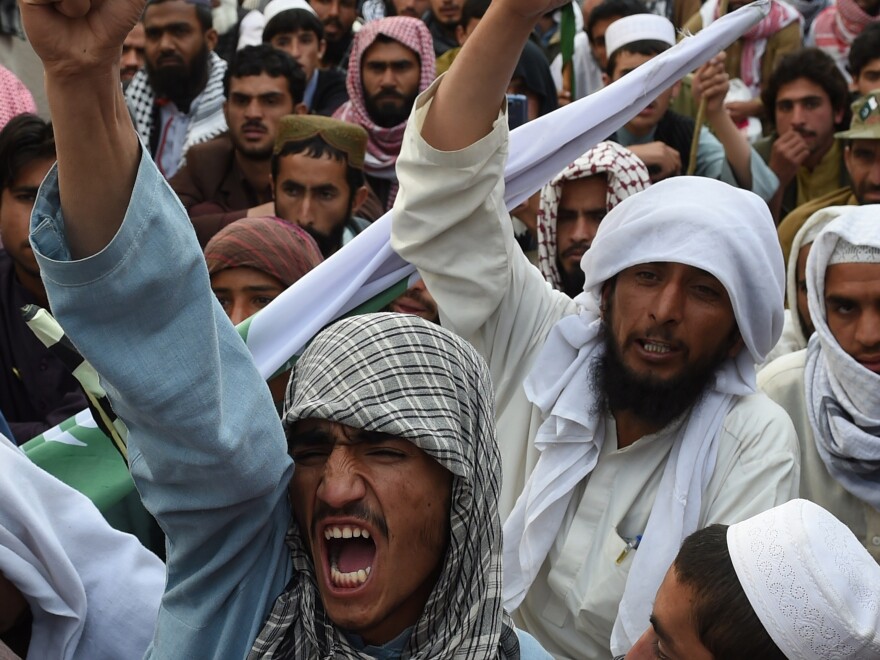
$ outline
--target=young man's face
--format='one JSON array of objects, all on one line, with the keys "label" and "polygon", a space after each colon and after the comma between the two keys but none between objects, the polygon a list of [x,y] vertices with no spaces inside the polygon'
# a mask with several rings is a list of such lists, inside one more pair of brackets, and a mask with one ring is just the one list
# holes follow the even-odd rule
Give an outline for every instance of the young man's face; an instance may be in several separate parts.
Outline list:
[{"label": "young man's face", "polygon": [[880,203],[880,139],[876,140],[857,139],[852,141],[845,149],[844,161],[852,183],[851,187],[860,205]]},{"label": "young man's face", "polygon": [[295,467],[289,491],[298,526],[310,549],[324,609],[333,623],[345,630],[359,634],[368,644],[383,645],[417,622],[441,572],[448,542],[452,474],[408,440],[317,419],[299,420],[288,436]]},{"label": "young man's face", "polygon": [[389,127],[396,126],[407,119],[419,90],[421,73],[419,60],[415,52],[397,41],[373,43],[364,53],[361,64],[361,75],[365,98],[365,106],[370,117],[378,126]]},{"label": "young man's face", "polygon": [[831,100],[821,86],[806,78],[800,78],[787,84],[781,86],[777,95],[775,110],[775,121],[778,134],[782,135],[793,130],[800,134],[806,143],[811,153],[823,154],[832,146],[834,139],[835,124],[842,120],[844,110],[834,111]]},{"label": "young man's face", "polygon": [[345,224],[360,202],[353,196],[346,179],[347,163],[329,156],[313,158],[301,153],[280,156],[278,163],[278,172],[273,184],[276,216],[301,226],[315,238],[325,258],[341,247],[342,232]]},{"label": "young man's face", "polygon": [[296,60],[304,70],[306,81],[310,80],[315,70],[319,67],[326,48],[326,42],[318,37],[315,33],[307,30],[296,30],[298,31],[276,34],[269,42],[275,48],[287,52]]},{"label": "young man's face", "polygon": [[351,33],[353,25],[357,17],[357,4],[355,0],[308,0],[310,4],[324,25],[325,39],[330,42],[338,42]]},{"label": "young man's face", "polygon": [[460,23],[463,6],[463,0],[429,0],[429,5],[434,18],[441,24],[447,27],[452,28]]},{"label": "young man's face", "polygon": [[207,74],[207,63],[209,52],[216,46],[217,34],[213,29],[204,31],[198,19],[195,6],[181,0],[170,0],[161,4],[149,5],[145,11],[143,21],[146,38],[145,51],[146,65],[151,84],[158,95],[167,95],[173,99],[180,95],[193,97],[197,91],[191,88],[199,82],[203,83]]},{"label": "young man's face", "polygon": [[[661,94],[626,125],[626,129],[638,137],[646,135],[655,127],[666,113],[676,88],[673,86]],[[621,50],[617,55],[615,62],[615,69],[610,76],[612,83],[646,62],[652,59],[657,55],[644,55]]]},{"label": "young man's face", "polygon": [[592,54],[595,60],[599,65],[602,72],[607,69],[607,63],[608,56],[605,41],[605,34],[608,28],[614,21],[619,20],[619,16],[613,16],[597,21],[594,26],[589,41]]},{"label": "young man's face", "polygon": [[229,83],[229,94],[224,106],[224,110],[231,140],[239,153],[246,158],[252,160],[268,161],[271,157],[281,118],[294,112],[294,103],[291,97],[287,78],[283,76],[272,77],[265,72],[255,76],[231,77]]},{"label": "young man's face", "polygon": [[430,0],[392,0],[397,16],[420,18],[430,9],[431,5]]},{"label": "young man's face", "polygon": [[795,274],[797,295],[796,308],[805,336],[809,337],[815,330],[808,307],[808,302],[806,276],[806,263],[812,244],[802,245],[798,253],[795,268]]},{"label": "young man's face", "polygon": [[696,630],[693,616],[694,598],[693,588],[679,582],[673,565],[668,571],[657,593],[650,621],[651,626],[639,639],[626,656],[626,660],[653,660],[659,658],[671,660],[713,660],[713,655],[702,643]]},{"label": "young man's face", "polygon": [[15,271],[20,281],[40,283],[40,273],[34,253],[28,241],[30,218],[39,186],[54,162],[53,158],[40,158],[31,161],[20,168],[15,177],[0,194],[0,236],[4,247],[14,264]]},{"label": "young man's face", "polygon": [[130,81],[139,70],[144,66],[145,60],[145,51],[146,39],[143,24],[139,21],[132,29],[126,37],[123,43],[120,64],[121,81],[125,82]]},{"label": "young man's face", "polygon": [[242,266],[219,271],[210,276],[211,287],[221,305],[233,324],[237,325],[265,307],[285,290],[283,283],[274,276],[254,268]]},{"label": "young man's face", "polygon": [[839,345],[843,350],[870,371],[880,374],[880,264],[847,263],[828,266],[825,278],[825,304],[828,326]]},{"label": "young man's face", "polygon": [[858,76],[855,77],[853,81],[860,96],[863,96],[872,91],[880,89],[880,57],[869,61],[859,72]]},{"label": "young man's face", "polygon": [[598,230],[599,225],[606,214],[607,182],[604,174],[563,182],[557,213],[556,229],[557,241],[557,254],[558,264],[567,275],[571,276],[581,271],[580,262],[584,254],[589,248]]}]

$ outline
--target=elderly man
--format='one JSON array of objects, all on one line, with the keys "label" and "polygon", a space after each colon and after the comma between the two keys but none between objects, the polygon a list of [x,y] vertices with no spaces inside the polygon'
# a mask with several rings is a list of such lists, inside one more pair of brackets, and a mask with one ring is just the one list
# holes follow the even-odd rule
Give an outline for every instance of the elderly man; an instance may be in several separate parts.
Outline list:
[{"label": "elderly man", "polygon": [[537,219],[538,251],[538,266],[544,276],[554,287],[573,298],[583,291],[584,274],[580,267],[581,256],[589,249],[604,216],[625,198],[648,187],[650,182],[647,168],[632,152],[612,142],[603,142],[587,152],[550,181],[541,191]]},{"label": "elderly man", "polygon": [[498,112],[519,53],[541,11],[529,0],[503,0],[492,5],[446,76],[417,101],[398,164],[402,192],[393,214],[392,246],[417,267],[439,305],[441,324],[465,337],[488,359],[498,406],[503,468],[502,515],[510,513],[505,526],[505,594],[519,620],[556,657],[603,658],[628,650],[647,626],[649,604],[684,537],[712,522],[732,523],[792,498],[798,476],[794,430],[784,411],[755,390],[754,366],[776,342],[782,327],[783,272],[781,256],[766,204],[756,196],[711,179],[675,177],[625,199],[607,215],[583,261],[586,291],[574,301],[551,288],[519,251],[504,209],[502,172],[507,143],[506,117]]},{"label": "elderly man", "polygon": [[395,165],[400,149],[407,120],[417,94],[426,89],[435,77],[435,62],[431,35],[421,20],[405,17],[392,17],[371,22],[357,33],[349,61],[347,87],[350,100],[333,113],[335,118],[362,126],[367,132],[369,139],[364,169],[369,184],[386,210],[392,205],[397,192],[397,179]]},{"label": "elderly man", "polygon": [[798,498],[732,526],[715,525],[696,532],[685,541],[656,596],[651,621],[652,626],[627,656],[627,660],[647,660],[659,657],[710,660],[714,658],[759,658],[763,660],[826,660],[833,657],[855,660],[875,660],[880,654],[880,569],[848,528],[827,511],[809,501]]},{"label": "elderly man", "polygon": [[805,350],[782,357],[762,371],[759,383],[763,390],[789,412],[798,432],[802,466],[800,495],[823,506],[846,524],[880,563],[880,406],[880,231],[875,208],[841,209],[843,215],[829,224],[815,240],[807,262],[807,297],[816,337]]},{"label": "elderly man", "polygon": [[[120,93],[117,53],[125,34],[140,12],[139,2],[22,6],[30,39],[44,62],[58,140],[58,166],[49,176],[38,200],[32,236],[60,323],[106,382],[115,410],[128,426],[130,467],[140,494],[168,537],[167,583],[150,654],[156,657],[243,658],[396,657],[548,658],[529,636],[518,634],[501,604],[500,523],[497,510],[500,470],[489,377],[484,363],[469,345],[436,325],[405,315],[360,316],[342,321],[317,337],[300,357],[288,390],[283,428],[251,357],[211,290],[203,257],[178,201],[138,142]],[[158,303],[174,290],[175,305]],[[298,463],[295,475],[288,447]]]}]

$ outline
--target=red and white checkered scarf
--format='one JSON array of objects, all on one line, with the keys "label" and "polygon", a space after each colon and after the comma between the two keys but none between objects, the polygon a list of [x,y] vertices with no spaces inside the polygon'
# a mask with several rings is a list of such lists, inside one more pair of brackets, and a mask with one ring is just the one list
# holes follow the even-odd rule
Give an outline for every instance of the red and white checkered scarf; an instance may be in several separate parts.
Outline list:
[{"label": "red and white checkered scarf", "polygon": [[[790,24],[797,21],[803,26],[803,17],[795,8],[785,2],[778,0],[771,0],[769,14],[741,37],[743,44],[740,66],[740,76],[752,93],[753,97],[757,97],[760,93],[761,71],[761,63],[769,38]],[[700,12],[703,27],[706,27],[719,17],[719,0],[709,0],[702,5]]]},{"label": "red and white checkered scarf", "polygon": [[841,61],[845,59],[854,40],[869,24],[880,21],[880,15],[874,16],[867,13],[853,0],[837,0],[837,4],[829,7],[820,12],[813,23],[812,30],[815,46],[828,53],[837,61]]},{"label": "red and white checkered scarf", "polygon": [[394,168],[401,146],[406,125],[405,121],[391,128],[380,127],[373,122],[366,109],[361,74],[361,61],[364,54],[380,34],[399,42],[415,52],[420,60],[421,73],[419,92],[424,91],[433,81],[436,75],[433,42],[430,32],[421,20],[407,17],[391,17],[367,23],[355,36],[349,61],[347,79],[347,89],[350,100],[341,106],[333,115],[337,119],[362,126],[367,132],[369,137],[364,168],[368,174],[395,181],[388,204],[392,204],[397,188]]},{"label": "red and white checkered scarf", "polygon": [[609,211],[626,198],[650,186],[649,172],[643,162],[629,150],[613,142],[601,142],[571,164],[541,189],[537,221],[538,247],[538,267],[545,278],[555,289],[562,290],[562,281],[557,266],[557,248],[556,233],[558,208],[564,183],[603,173],[607,178],[606,207]]}]

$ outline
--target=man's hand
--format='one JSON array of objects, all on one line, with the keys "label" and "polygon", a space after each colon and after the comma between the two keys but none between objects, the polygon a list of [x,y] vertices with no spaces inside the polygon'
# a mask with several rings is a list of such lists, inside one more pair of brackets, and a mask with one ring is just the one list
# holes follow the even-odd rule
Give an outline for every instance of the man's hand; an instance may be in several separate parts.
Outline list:
[{"label": "man's hand", "polygon": [[795,130],[789,130],[775,140],[772,146],[769,162],[769,167],[777,176],[780,182],[780,188],[784,188],[796,175],[798,170],[810,155],[809,147],[803,137]]},{"label": "man's hand", "polygon": [[30,42],[43,63],[47,76],[73,76],[95,72],[103,73],[120,60],[122,42],[138,20],[144,8],[145,0],[19,0],[23,23]]},{"label": "man's hand", "polygon": [[663,142],[655,141],[650,143],[630,146],[629,149],[643,161],[648,169],[652,183],[655,183],[666,178],[680,174],[682,166],[681,157],[678,151]]},{"label": "man's hand", "polygon": [[706,101],[706,116],[709,121],[723,112],[727,112],[724,106],[724,100],[729,88],[729,77],[724,68],[725,53],[721,52],[696,71],[692,84],[693,97],[698,105],[704,97]]},{"label": "man's hand", "polygon": [[759,99],[753,99],[749,101],[733,101],[726,104],[726,108],[735,124],[740,125],[744,124],[750,117],[761,117],[763,114],[763,105]]}]

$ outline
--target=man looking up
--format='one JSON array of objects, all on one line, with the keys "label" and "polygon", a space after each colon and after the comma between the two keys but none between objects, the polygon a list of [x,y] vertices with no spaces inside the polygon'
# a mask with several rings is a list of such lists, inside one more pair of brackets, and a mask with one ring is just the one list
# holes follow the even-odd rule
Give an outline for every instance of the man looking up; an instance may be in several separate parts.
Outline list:
[{"label": "man looking up", "polygon": [[771,110],[775,134],[759,141],[754,147],[779,179],[779,186],[769,203],[774,219],[781,220],[796,207],[848,184],[841,145],[834,138],[834,132],[848,125],[848,93],[846,81],[832,60],[819,49],[805,49],[783,56],[767,83],[762,94],[764,107]]},{"label": "man looking up", "polygon": [[[410,315],[368,315],[345,319],[319,335],[300,356],[286,398],[283,427],[252,358],[210,289],[205,261],[175,195],[140,148],[120,94],[118,48],[141,8],[139,2],[102,2],[86,6],[23,5],[22,15],[31,41],[45,63],[48,92],[58,134],[58,163],[40,193],[32,234],[60,324],[108,385],[113,406],[128,427],[132,474],[146,507],[158,518],[168,538],[168,578],[150,654],[158,657],[260,658],[371,657],[492,658],[547,658],[531,638],[516,631],[500,600],[499,451],[494,439],[491,387],[486,367],[472,347],[442,328]],[[173,288],[176,305],[157,304]],[[298,464],[294,473],[288,445]]]},{"label": "man looking up", "polygon": [[326,46],[323,26],[309,5],[304,5],[309,8],[296,8],[282,11],[271,18],[267,23],[263,31],[262,41],[288,53],[299,63],[305,73],[306,83],[303,102],[310,113],[330,116],[343,103],[348,100],[345,84],[345,74],[337,69],[319,69]]},{"label": "man looking up", "polygon": [[347,78],[349,100],[333,114],[336,119],[363,126],[369,137],[364,168],[368,183],[386,210],[392,206],[397,190],[397,178],[395,167],[408,117],[417,94],[427,88],[435,77],[435,60],[430,33],[420,20],[403,17],[391,17],[369,23],[357,33],[350,57]]},{"label": "man looking up", "polygon": [[858,96],[864,96],[872,91],[880,89],[880,24],[875,24],[868,27],[855,39],[849,52],[847,69],[852,78],[853,86]]},{"label": "man looking up", "polygon": [[361,127],[329,118],[313,116],[286,116],[281,122],[272,160],[272,175],[275,213],[278,217],[302,227],[315,239],[324,257],[328,257],[368,226],[366,221],[355,215],[367,201],[370,192],[365,184],[363,169],[367,135]]},{"label": "man looking up", "polygon": [[[706,97],[706,119],[713,132],[701,126],[694,174],[715,179],[754,192],[767,201],[778,187],[775,175],[751,147],[731,119],[723,103],[729,87],[729,77],[724,71],[724,55],[719,55],[697,71],[693,81],[694,98]],[[677,91],[676,85],[662,94],[610,138],[628,148],[642,160],[648,168],[653,182],[679,174],[687,169],[695,124],[692,120],[669,110],[670,99]],[[638,14],[622,18],[610,25],[606,32],[606,42],[609,55],[606,82],[614,82],[675,44],[674,28],[667,18],[649,14]]]},{"label": "man looking up", "polygon": [[603,142],[590,150],[555,177],[541,190],[537,223],[538,247],[538,266],[542,274],[554,287],[573,298],[583,292],[584,274],[579,264],[584,253],[589,249],[604,216],[622,200],[650,185],[648,171],[644,164],[628,150],[612,142]]},{"label": "man looking up", "polygon": [[137,130],[163,174],[170,179],[180,167],[189,148],[217,136],[227,128],[223,112],[223,81],[227,63],[213,52],[218,36],[212,25],[211,6],[209,0],[150,0],[144,13],[143,21],[146,38],[145,55],[145,69],[136,74],[126,90],[126,99]]},{"label": "man looking up", "polygon": [[708,523],[734,523],[796,495],[798,472],[794,430],[784,411],[756,391],[754,365],[773,347],[781,331],[784,275],[779,247],[766,204],[753,194],[704,177],[673,178],[626,198],[607,214],[582,262],[586,291],[575,300],[551,288],[516,245],[503,199],[503,171],[507,148],[507,121],[501,110],[507,85],[529,32],[548,6],[523,0],[494,1],[447,74],[416,101],[398,164],[402,192],[393,212],[392,247],[418,269],[439,307],[441,324],[464,337],[488,359],[498,407],[498,436],[504,458],[501,509],[505,521],[505,600],[517,618],[555,657],[604,658],[627,651],[644,631],[652,599],[685,536]]},{"label": "man looking up", "polygon": [[344,61],[351,48],[354,35],[353,27],[357,18],[357,0],[308,0],[324,27],[324,36],[326,40],[326,48],[321,62],[325,68],[334,68],[346,65]]},{"label": "man looking up", "polygon": [[834,134],[836,138],[843,141],[844,162],[851,184],[795,208],[779,225],[778,234],[786,262],[791,256],[791,247],[794,236],[810,216],[819,210],[830,206],[880,204],[880,89],[852,103],[852,118],[849,130]]},{"label": "man looking up", "polygon": [[16,443],[21,444],[81,411],[88,405],[76,379],[58,358],[28,328],[20,312],[25,305],[34,304],[47,308],[48,302],[36,259],[27,237],[30,216],[39,186],[55,159],[55,142],[52,126],[35,115],[23,114],[12,118],[0,132],[0,236],[3,246],[0,251],[0,343],[0,409],[8,422]]},{"label": "man looking up", "polygon": [[187,210],[202,246],[224,226],[247,215],[264,213],[262,205],[272,202],[271,169],[272,154],[282,117],[297,112],[304,112],[302,102],[305,79],[302,68],[286,53],[268,45],[248,46],[237,52],[224,78],[224,117],[229,128],[228,134],[195,146],[188,153],[186,163],[169,182]]},{"label": "man looking up", "polygon": [[804,350],[779,358],[761,372],[759,382],[763,390],[789,412],[798,432],[802,465],[800,495],[823,506],[845,523],[880,563],[880,497],[877,486],[880,475],[880,293],[880,230],[874,206],[847,209],[823,230],[813,244],[807,263],[807,294],[810,313],[817,336]]}]

